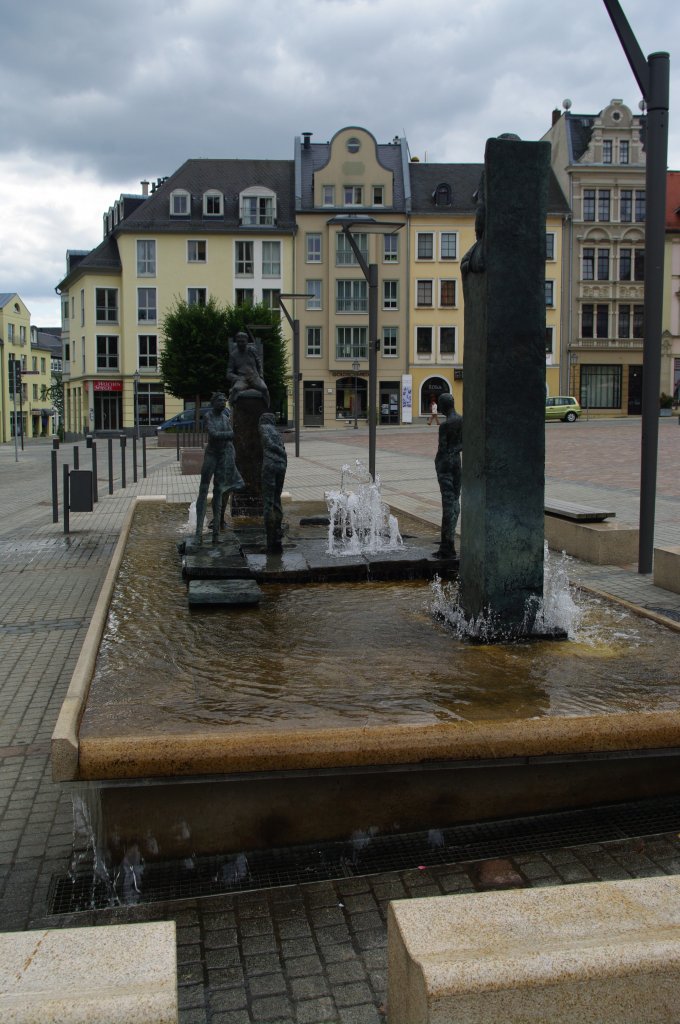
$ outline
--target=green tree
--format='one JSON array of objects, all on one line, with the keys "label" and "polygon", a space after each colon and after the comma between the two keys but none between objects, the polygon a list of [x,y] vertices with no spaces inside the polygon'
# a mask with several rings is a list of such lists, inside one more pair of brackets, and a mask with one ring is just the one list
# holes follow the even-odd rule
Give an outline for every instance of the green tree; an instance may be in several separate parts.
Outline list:
[{"label": "green tree", "polygon": [[165,389],[175,397],[187,400],[207,401],[215,390],[225,388],[228,354],[226,311],[212,296],[205,304],[190,304],[177,298],[162,320],[164,343],[160,358],[160,371]]},{"label": "green tree", "polygon": [[287,387],[289,376],[286,347],[282,331],[280,312],[260,303],[226,307],[226,320],[228,337],[233,338],[238,331],[249,329],[253,336],[261,338],[263,347],[263,373],[270,395],[271,410],[279,415],[280,419],[285,420],[287,412]]}]

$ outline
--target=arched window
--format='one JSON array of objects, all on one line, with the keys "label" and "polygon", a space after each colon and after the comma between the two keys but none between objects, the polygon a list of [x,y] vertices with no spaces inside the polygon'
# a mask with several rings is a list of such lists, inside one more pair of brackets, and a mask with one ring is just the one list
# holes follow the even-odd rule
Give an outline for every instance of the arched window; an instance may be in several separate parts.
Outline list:
[{"label": "arched window", "polygon": [[222,217],[224,212],[223,199],[223,194],[219,191],[215,189],[208,189],[203,196],[203,214],[207,217]]},{"label": "arched window", "polygon": [[429,415],[430,411],[430,405],[433,399],[438,403],[440,395],[452,392],[449,384],[442,376],[432,376],[424,381],[421,388],[420,401],[420,415]]},{"label": "arched window", "polygon": [[451,187],[446,183],[440,183],[433,192],[433,199],[436,206],[451,206]]}]

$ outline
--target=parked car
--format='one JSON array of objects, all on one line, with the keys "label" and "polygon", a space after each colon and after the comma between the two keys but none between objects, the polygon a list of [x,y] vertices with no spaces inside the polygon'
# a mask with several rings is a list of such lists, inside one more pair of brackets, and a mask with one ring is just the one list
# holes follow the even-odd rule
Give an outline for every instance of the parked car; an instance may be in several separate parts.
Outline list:
[{"label": "parked car", "polygon": [[546,420],[551,420],[555,419],[573,423],[581,414],[581,408],[579,403],[575,397],[571,396],[555,396],[553,397],[546,397],[546,403],[545,416]]},{"label": "parked car", "polygon": [[211,406],[207,405],[200,408],[200,427],[196,426],[195,408],[187,409],[175,415],[156,428],[156,433],[166,432],[195,431],[202,428],[203,418]]}]

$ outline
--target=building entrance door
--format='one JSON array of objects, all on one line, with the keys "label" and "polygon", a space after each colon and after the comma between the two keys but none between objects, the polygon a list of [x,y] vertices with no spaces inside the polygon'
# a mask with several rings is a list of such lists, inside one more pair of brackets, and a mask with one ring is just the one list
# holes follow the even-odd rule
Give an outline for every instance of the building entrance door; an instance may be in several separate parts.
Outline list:
[{"label": "building entrance door", "polygon": [[121,396],[115,393],[101,392],[96,392],[94,397],[95,411],[95,430],[108,431],[115,431],[121,429]]},{"label": "building entrance door", "polygon": [[643,369],[641,365],[630,365],[629,370],[628,395],[628,415],[640,415],[642,411],[642,383]]},{"label": "building entrance door", "polygon": [[305,381],[303,387],[303,426],[323,426],[324,419],[323,410],[323,382]]}]

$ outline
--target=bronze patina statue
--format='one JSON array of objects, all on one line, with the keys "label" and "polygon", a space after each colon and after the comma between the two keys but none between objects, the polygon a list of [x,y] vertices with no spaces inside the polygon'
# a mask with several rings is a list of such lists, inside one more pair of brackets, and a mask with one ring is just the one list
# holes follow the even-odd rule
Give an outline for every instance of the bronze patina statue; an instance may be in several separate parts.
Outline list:
[{"label": "bronze patina statue", "polygon": [[230,415],[226,407],[226,396],[221,392],[215,392],[211,398],[211,408],[205,416],[206,427],[208,436],[201,473],[200,487],[196,505],[196,528],[195,539],[198,544],[202,544],[202,531],[210,482],[213,477],[213,514],[212,527],[213,543],[217,543],[223,515],[223,497],[234,491],[242,490],[245,485],[235,461],[233,440],[234,436]]},{"label": "bronze patina statue", "polygon": [[276,426],[275,416],[271,413],[263,413],[259,420],[259,432],[262,444],[262,493],[267,553],[277,553],[282,551],[282,526],[283,514],[281,497],[287,465],[287,456],[284,443]]},{"label": "bronze patina statue", "polygon": [[242,331],[235,334],[235,344],[229,356],[227,372],[227,381],[230,385],[229,400],[233,406],[243,392],[251,390],[258,392],[269,407],[270,401],[267,386],[263,378],[263,370],[261,361],[254,345],[249,342],[247,334]]},{"label": "bronze patina statue", "polygon": [[440,548],[434,555],[443,558],[452,558],[456,556],[455,543],[455,531],[460,512],[461,470],[462,431],[463,419],[455,410],[453,394],[447,393],[440,396],[437,410],[445,416],[445,420],[439,427],[438,449],[434,460],[442,501],[442,515]]}]

